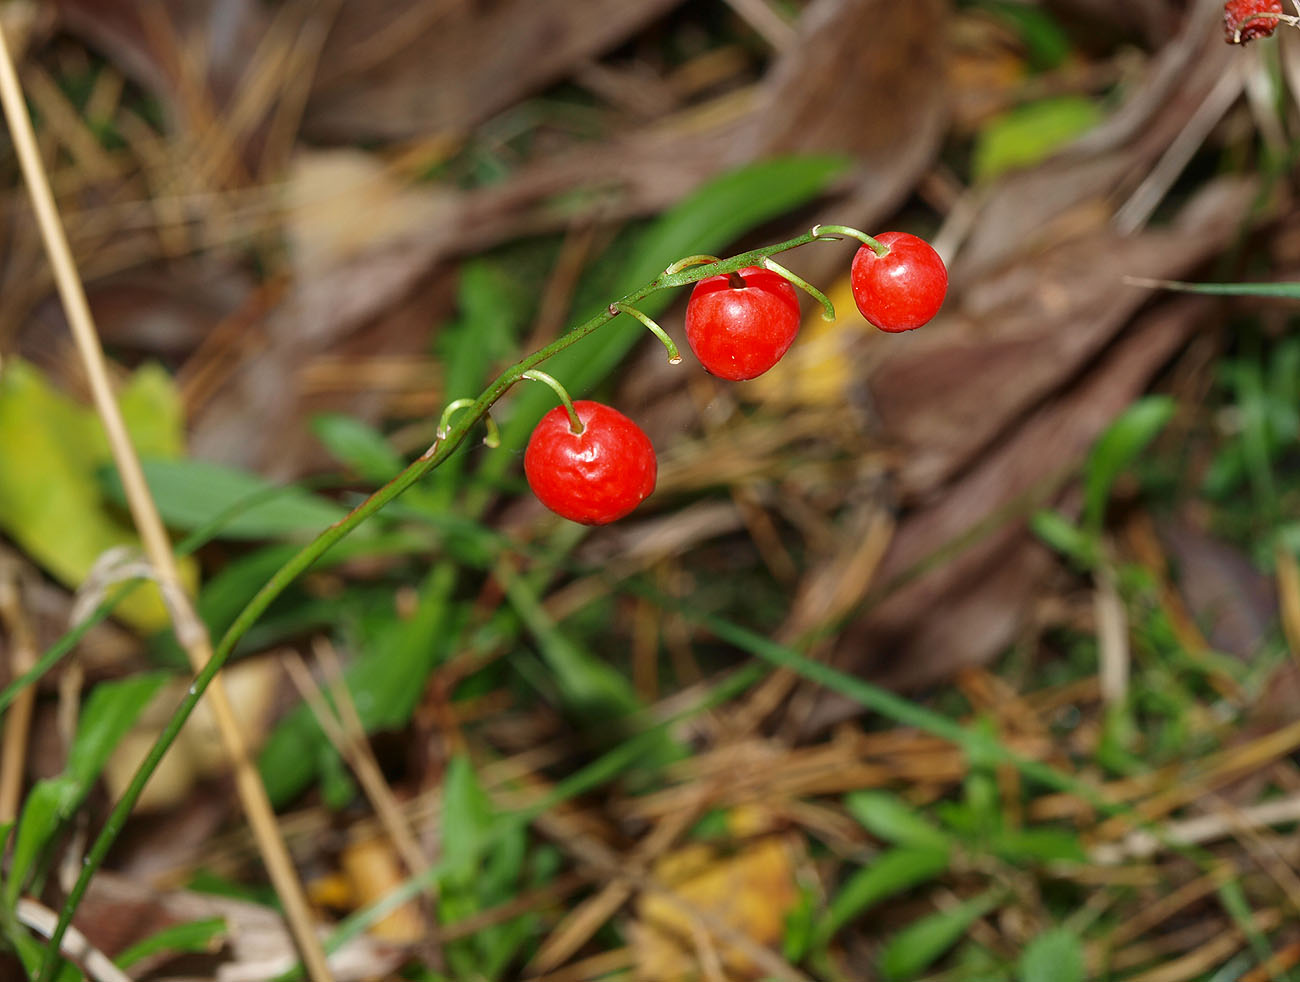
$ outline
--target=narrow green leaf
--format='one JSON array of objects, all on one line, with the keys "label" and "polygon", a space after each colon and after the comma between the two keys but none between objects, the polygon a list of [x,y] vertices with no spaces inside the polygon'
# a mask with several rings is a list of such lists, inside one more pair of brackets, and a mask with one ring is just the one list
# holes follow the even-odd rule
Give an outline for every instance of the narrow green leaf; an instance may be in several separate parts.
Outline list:
[{"label": "narrow green leaf", "polygon": [[935,878],[947,869],[951,855],[947,847],[930,846],[903,846],[881,854],[868,865],[855,872],[836,893],[818,927],[817,936],[824,943],[846,924],[879,902]]},{"label": "narrow green leaf", "polygon": [[1086,861],[1086,853],[1076,834],[1064,830],[1048,828],[1031,828],[1018,830],[1005,830],[994,835],[989,845],[990,851],[1006,862],[1016,865],[1049,862],[1069,862],[1082,863]]},{"label": "narrow green leaf", "polygon": [[1092,450],[1085,468],[1084,509],[1084,527],[1089,530],[1100,530],[1107,503],[1114,484],[1120,474],[1132,464],[1169,421],[1175,411],[1175,403],[1171,398],[1163,396],[1149,396],[1134,403],[1103,433]]},{"label": "narrow green leaf", "polygon": [[[37,979],[45,952],[44,945],[25,933],[21,933],[12,938],[19,957],[30,979]],[[84,977],[74,964],[65,961],[55,977],[55,982],[83,982]]]},{"label": "narrow green leaf", "polygon": [[947,835],[920,815],[917,811],[897,796],[883,791],[858,791],[845,796],[845,804],[850,814],[875,836],[895,844],[941,848],[946,847],[950,841]]},{"label": "narrow green leaf", "polygon": [[444,777],[441,820],[442,852],[444,859],[443,882],[449,889],[464,890],[471,887],[480,869],[484,847],[491,839],[494,813],[490,802],[478,781],[471,761],[465,755],[457,755],[449,763]]},{"label": "narrow green leaf", "polygon": [[962,937],[973,923],[996,906],[998,897],[992,891],[947,910],[937,912],[914,922],[887,942],[880,957],[880,970],[885,979],[898,981],[913,978],[939,958]]},{"label": "narrow green leaf", "polygon": [[406,462],[392,447],[382,433],[359,419],[341,413],[325,413],[314,416],[311,422],[312,431],[334,458],[367,480],[384,483],[400,472]]},{"label": "narrow green leaf", "polygon": [[815,916],[814,893],[806,886],[800,886],[798,900],[785,917],[782,941],[782,956],[793,965],[804,961],[816,938],[817,923]]},{"label": "narrow green leaf", "polygon": [[[208,461],[192,459],[175,460],[150,458],[142,461],[145,476],[165,523],[175,528],[188,530],[200,527],[247,501],[249,506],[222,527],[218,537],[226,539],[255,539],[293,537],[316,532],[346,516],[346,509],[293,485],[279,488],[256,475]],[[114,470],[100,472],[106,494],[121,505],[125,500],[120,478]]]},{"label": "narrow green leaf", "polygon": [[566,701],[582,715],[607,720],[624,717],[640,709],[640,702],[629,680],[604,661],[582,648],[564,634],[544,610],[536,595],[525,581],[512,573],[501,576],[506,595],[515,611],[533,635]]},{"label": "narrow green leaf", "polygon": [[143,673],[119,681],[103,682],[95,686],[82,710],[75,739],[69,752],[66,773],[76,781],[83,796],[98,776],[112,752],[167,679],[165,673]]},{"label": "narrow green leaf", "polygon": [[1125,280],[1133,285],[1154,287],[1171,291],[1213,295],[1244,296],[1257,296],[1287,299],[1300,299],[1300,283],[1292,282],[1270,283],[1197,283],[1129,277]]},{"label": "narrow green leaf", "polygon": [[1045,544],[1071,561],[1083,570],[1088,570],[1094,567],[1097,561],[1097,544],[1094,538],[1057,510],[1039,510],[1030,519],[1031,529]]},{"label": "narrow green leaf", "polygon": [[17,823],[13,855],[8,877],[4,884],[4,897],[6,906],[12,909],[51,839],[58,831],[62,822],[74,809],[80,797],[80,788],[76,779],[66,775],[37,782],[27,795]]},{"label": "narrow green leaf", "polygon": [[128,948],[115,958],[116,965],[125,969],[148,957],[166,952],[183,953],[202,953],[214,951],[218,941],[227,934],[227,925],[224,918],[216,917],[166,927]]},{"label": "narrow green leaf", "polygon": [[1034,939],[1024,950],[1019,962],[1018,975],[1019,982],[1085,982],[1085,966],[1083,946],[1079,938],[1067,929],[1058,927],[1050,930]]}]

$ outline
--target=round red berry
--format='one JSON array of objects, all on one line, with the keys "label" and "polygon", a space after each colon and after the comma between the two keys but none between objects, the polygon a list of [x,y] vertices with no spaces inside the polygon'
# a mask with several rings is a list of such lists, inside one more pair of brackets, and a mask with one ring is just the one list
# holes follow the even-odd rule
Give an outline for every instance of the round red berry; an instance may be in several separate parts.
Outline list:
[{"label": "round red berry", "polygon": [[1230,43],[1243,43],[1259,38],[1271,36],[1275,31],[1278,21],[1275,17],[1259,15],[1279,15],[1283,13],[1282,0],[1228,0],[1224,8],[1224,28],[1226,40]]},{"label": "round red berry", "polygon": [[703,279],[696,284],[689,299],[685,319],[686,336],[690,347],[704,367],[715,376],[734,381],[749,380],[761,375],[777,363],[793,343],[800,325],[800,311],[796,293],[791,283],[776,273],[762,267],[747,267],[734,274],[724,274]]},{"label": "round red berry", "polygon": [[657,473],[656,453],[648,437],[631,419],[611,407],[592,401],[578,400],[573,405],[584,430],[573,434],[570,417],[562,405],[551,410],[541,419],[531,435],[524,457],[525,474],[532,491],[545,506],[563,517],[582,524],[601,526],[628,515],[654,490]]},{"label": "round red berry", "polygon": [[927,242],[909,233],[887,232],[874,238],[888,249],[882,256],[869,246],[863,244],[853,259],[850,276],[851,290],[858,308],[866,320],[884,332],[897,333],[918,328],[932,319],[942,306],[947,291],[948,277],[946,267],[936,251]]}]

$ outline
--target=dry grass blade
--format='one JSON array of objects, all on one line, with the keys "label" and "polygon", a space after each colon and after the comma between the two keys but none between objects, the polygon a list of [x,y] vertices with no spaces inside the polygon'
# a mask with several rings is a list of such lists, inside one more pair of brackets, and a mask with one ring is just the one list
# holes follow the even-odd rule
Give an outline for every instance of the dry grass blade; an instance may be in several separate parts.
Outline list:
[{"label": "dry grass blade", "polygon": [[[106,430],[113,456],[124,486],[130,510],[171,615],[177,638],[196,672],[211,658],[211,643],[205,626],[198,618],[182,584],[172,549],[116,402],[86,295],[66,238],[41,157],[7,40],[0,28],[0,96],[64,308],[91,387],[96,409]],[[235,771],[240,796],[313,982],[327,982],[331,976],[305,897],[259,777],[244,742],[220,679],[209,690],[210,703]]]},{"label": "dry grass blade", "polygon": [[[1246,940],[1243,931],[1236,927],[1232,927],[1182,957],[1169,960],[1158,967],[1129,977],[1128,982],[1185,982],[1198,977],[1218,966],[1242,947]],[[1275,930],[1284,920],[1282,913],[1274,908],[1255,912],[1251,922],[1255,931],[1264,932]]]},{"label": "dry grass blade", "polygon": [[[29,687],[16,698],[4,720],[3,741],[0,745],[0,825],[13,821],[17,816],[23,786],[26,750],[35,698],[35,690]],[[22,605],[21,582],[16,563],[7,557],[0,557],[0,624],[4,625],[8,638],[10,676],[15,679],[35,665],[37,654],[35,642]]]}]

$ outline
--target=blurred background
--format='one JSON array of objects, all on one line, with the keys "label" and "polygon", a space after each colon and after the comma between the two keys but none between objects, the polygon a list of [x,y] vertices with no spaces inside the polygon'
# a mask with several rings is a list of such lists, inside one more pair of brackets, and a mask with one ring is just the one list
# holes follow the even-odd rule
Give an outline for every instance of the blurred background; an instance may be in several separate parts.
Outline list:
[{"label": "blurred background", "polygon": [[[1149,280],[1278,283],[1300,279],[1295,168],[1300,135],[1300,34],[1228,46],[1218,0],[11,0],[0,6],[42,151],[151,490],[183,554],[201,617],[216,638],[299,544],[338,519],[432,443],[442,407],[692,254],[725,256],[832,223],[926,236],[948,261],[952,289],[939,317],[900,337],[871,329],[854,310],[847,279],[853,243],[808,245],[779,259],[836,302],[837,321],[812,305],[785,360],[754,382],[722,384],[685,350],[686,290],[642,304],[685,349],[666,365],[662,347],[630,318],[620,318],[547,365],[577,398],[601,398],[635,419],[651,436],[661,461],[658,491],[631,518],[599,531],[550,516],[527,492],[522,445],[555,396],[541,385],[513,392],[496,409],[502,445],[479,446],[477,430],[446,464],[336,548],[263,616],[226,674],[323,931],[407,883],[422,887],[345,937],[335,976],[339,979],[1016,979],[1162,982],[1288,979],[1300,961],[1300,339],[1286,286],[1234,297],[1153,288]],[[0,147],[0,683],[9,684],[134,573],[102,557],[137,543],[9,143]],[[135,978],[272,979],[293,959],[210,721],[200,711],[157,776],[95,881],[76,924]],[[131,705],[87,804],[54,835],[22,889],[57,910],[88,833],[95,832],[189,682],[157,591],[137,589],[19,700],[0,802],[23,800],[78,757],[77,708],[100,689]]]}]

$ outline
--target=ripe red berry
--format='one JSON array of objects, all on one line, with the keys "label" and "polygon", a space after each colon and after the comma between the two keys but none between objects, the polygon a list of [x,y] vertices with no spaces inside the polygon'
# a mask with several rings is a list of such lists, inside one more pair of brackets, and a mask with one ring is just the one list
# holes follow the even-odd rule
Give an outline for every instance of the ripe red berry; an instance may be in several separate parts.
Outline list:
[{"label": "ripe red berry", "polygon": [[525,474],[532,491],[545,506],[563,517],[582,524],[601,526],[628,515],[654,490],[657,473],[656,453],[648,437],[631,419],[611,407],[592,401],[578,400],[573,406],[584,428],[580,435],[572,432],[569,415],[563,406],[557,406],[542,417],[530,438],[524,457]]},{"label": "ripe red berry", "polygon": [[790,282],[776,273],[762,267],[747,267],[734,274],[724,274],[703,279],[694,286],[686,311],[685,324],[688,343],[704,367],[712,374],[733,381],[753,379],[773,367],[791,346],[799,329],[800,311],[796,293]]},{"label": "ripe red berry", "polygon": [[947,291],[948,277],[946,267],[937,253],[927,242],[909,233],[887,232],[874,238],[889,249],[885,255],[878,255],[871,246],[863,245],[857,252],[851,265],[850,284],[857,307],[867,321],[883,331],[895,333],[911,330],[924,325],[936,315],[943,303]]},{"label": "ripe red berry", "polygon": [[1244,43],[1254,39],[1271,36],[1279,22],[1276,18],[1259,16],[1265,14],[1283,14],[1282,0],[1228,0],[1224,8],[1224,28],[1226,40],[1230,43]]}]

